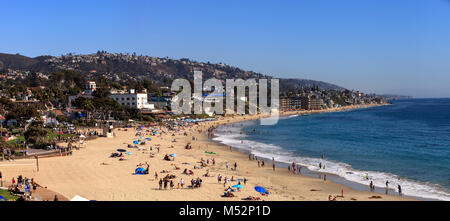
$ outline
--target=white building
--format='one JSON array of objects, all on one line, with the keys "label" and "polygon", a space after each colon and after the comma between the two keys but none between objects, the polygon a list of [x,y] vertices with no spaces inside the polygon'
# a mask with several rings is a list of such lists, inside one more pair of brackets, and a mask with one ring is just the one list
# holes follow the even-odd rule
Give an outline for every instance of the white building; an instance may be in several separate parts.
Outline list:
[{"label": "white building", "polygon": [[112,94],[111,93],[110,98],[122,105],[125,106],[133,107],[139,109],[154,109],[154,104],[149,104],[148,102],[148,98],[147,93],[136,93],[134,89],[129,89],[131,90],[127,93],[122,93]]},{"label": "white building", "polygon": [[69,96],[68,99],[68,107],[70,108],[74,107],[72,105],[72,101],[78,98],[78,97],[93,98],[92,94],[96,89],[96,85],[95,81],[87,81],[85,87],[86,85],[86,87],[85,91],[80,94],[76,95]]},{"label": "white building", "polygon": [[86,86],[86,88],[85,93],[92,94],[92,92],[96,90],[96,85],[95,81],[87,81]]},{"label": "white building", "polygon": [[[152,104],[148,103],[148,98],[147,93],[136,93],[134,89],[130,89],[129,92],[125,93],[121,92],[112,93],[109,97],[122,105],[132,107],[139,109],[153,109],[155,108],[154,104]],[[96,85],[95,81],[88,81],[86,85],[86,90],[81,94],[73,96],[69,96],[69,105],[68,103],[69,108],[72,108],[72,101],[79,97],[92,98],[93,98],[92,93],[92,92],[96,90]]]}]

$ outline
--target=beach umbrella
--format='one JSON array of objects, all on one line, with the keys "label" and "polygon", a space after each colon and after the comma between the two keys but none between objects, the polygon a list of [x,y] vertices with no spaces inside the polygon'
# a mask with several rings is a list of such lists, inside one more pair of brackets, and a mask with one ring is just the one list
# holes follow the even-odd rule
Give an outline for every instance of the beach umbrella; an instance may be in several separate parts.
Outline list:
[{"label": "beach umbrella", "polygon": [[266,189],[263,187],[259,186],[255,186],[255,188],[254,188],[257,192],[262,193],[266,193]]},{"label": "beach umbrella", "polygon": [[130,152],[126,152],[127,155],[132,155],[132,153]]},{"label": "beach umbrella", "polygon": [[126,152],[126,150],[124,149],[117,149],[118,152]]},{"label": "beach umbrella", "polygon": [[171,154],[170,156],[174,157],[178,156],[176,154]]},{"label": "beach umbrella", "polygon": [[70,200],[71,201],[89,201],[89,200],[85,198],[78,195],[77,195]]},{"label": "beach umbrella", "polygon": [[151,140],[151,138],[146,138],[147,140]]},{"label": "beach umbrella", "polygon": [[139,144],[139,140],[136,140],[132,142],[135,144]]},{"label": "beach umbrella", "polygon": [[244,187],[243,186],[238,184],[231,187],[236,188],[240,189]]}]

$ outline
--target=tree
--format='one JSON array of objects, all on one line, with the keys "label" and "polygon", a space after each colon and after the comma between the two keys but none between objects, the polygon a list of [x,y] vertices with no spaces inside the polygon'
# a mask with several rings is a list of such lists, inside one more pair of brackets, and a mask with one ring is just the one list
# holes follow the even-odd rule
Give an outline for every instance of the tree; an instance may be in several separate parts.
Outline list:
[{"label": "tree", "polygon": [[97,88],[93,93],[92,95],[97,98],[108,98],[111,93],[110,92],[109,88],[101,87],[102,88]]},{"label": "tree", "polygon": [[43,144],[45,143],[45,139],[48,133],[43,127],[43,122],[39,120],[38,121],[34,121],[28,128],[26,132],[24,134],[25,139],[27,142],[27,143],[35,145]]},{"label": "tree", "polygon": [[69,121],[67,117],[63,115],[58,115],[57,117],[56,115],[56,120],[59,122],[68,122]]}]

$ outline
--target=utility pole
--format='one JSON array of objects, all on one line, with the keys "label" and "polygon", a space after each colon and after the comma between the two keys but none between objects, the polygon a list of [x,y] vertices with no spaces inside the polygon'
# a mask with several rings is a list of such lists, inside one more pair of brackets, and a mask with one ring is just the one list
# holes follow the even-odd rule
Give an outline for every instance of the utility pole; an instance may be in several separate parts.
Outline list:
[{"label": "utility pole", "polygon": [[36,154],[35,158],[36,160],[37,172],[39,172],[39,165],[38,161],[38,157]]}]

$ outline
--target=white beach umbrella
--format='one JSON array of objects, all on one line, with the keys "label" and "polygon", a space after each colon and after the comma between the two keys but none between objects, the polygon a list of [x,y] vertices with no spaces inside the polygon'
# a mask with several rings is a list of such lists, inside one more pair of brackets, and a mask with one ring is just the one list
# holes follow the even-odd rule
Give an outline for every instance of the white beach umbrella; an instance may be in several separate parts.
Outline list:
[{"label": "white beach umbrella", "polygon": [[89,201],[89,200],[78,195],[77,195],[70,200],[71,201]]}]

